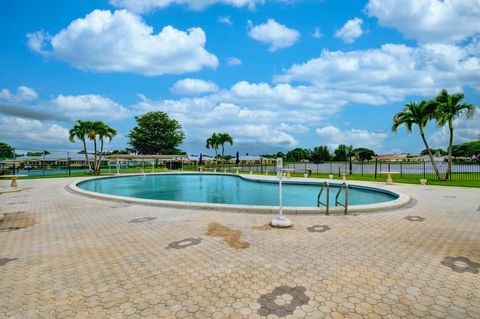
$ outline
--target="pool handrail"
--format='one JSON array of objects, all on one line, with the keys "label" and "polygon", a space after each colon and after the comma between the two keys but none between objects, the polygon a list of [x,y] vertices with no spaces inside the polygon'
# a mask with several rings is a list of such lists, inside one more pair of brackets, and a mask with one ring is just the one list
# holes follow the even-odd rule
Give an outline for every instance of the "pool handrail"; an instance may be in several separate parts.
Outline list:
[{"label": "pool handrail", "polygon": [[[329,202],[330,192],[329,183],[326,181],[324,181],[317,197],[317,207],[320,207],[321,205],[326,207],[326,215],[329,215],[329,208],[330,204]],[[327,192],[327,198],[326,203],[322,203],[321,198],[321,196],[325,188],[326,186]]]},{"label": "pool handrail", "polygon": [[[348,203],[349,195],[348,184],[345,182],[341,184],[341,185],[335,199],[335,206],[337,206],[339,205],[345,208],[344,214],[347,214],[348,212]],[[338,200],[339,196],[344,188],[345,188],[345,200],[344,204],[340,203]]]}]

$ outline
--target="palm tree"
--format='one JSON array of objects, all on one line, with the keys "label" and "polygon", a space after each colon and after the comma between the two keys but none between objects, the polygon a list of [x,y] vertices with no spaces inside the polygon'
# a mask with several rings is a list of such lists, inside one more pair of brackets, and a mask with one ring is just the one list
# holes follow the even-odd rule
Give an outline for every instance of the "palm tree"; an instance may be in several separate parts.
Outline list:
[{"label": "palm tree", "polygon": [[222,160],[223,162],[224,155],[225,143],[230,143],[228,144],[233,145],[233,140],[231,136],[227,133],[220,133],[216,136],[218,136],[218,144],[221,146],[222,150]]},{"label": "palm tree", "polygon": [[436,104],[431,101],[422,101],[418,103],[412,102],[406,104],[403,110],[395,115],[393,121],[392,131],[397,132],[399,126],[404,125],[406,126],[408,132],[411,133],[412,129],[415,124],[419,127],[419,131],[433,167],[436,175],[439,180],[441,179],[438,169],[434,161],[432,153],[429,147],[424,133],[424,129],[427,124],[433,117],[435,113],[436,108]]},{"label": "palm tree", "polygon": [[95,170],[96,174],[100,174],[100,167],[103,153],[104,145],[104,138],[108,138],[110,142],[115,135],[116,137],[117,131],[106,124],[102,122],[95,122],[96,126],[97,124],[96,132],[98,136],[99,140],[101,144],[99,158],[99,160],[96,164]]},{"label": "palm tree", "polygon": [[469,118],[473,117],[475,110],[475,106],[467,103],[462,103],[464,97],[464,93],[459,93],[450,95],[447,90],[443,89],[437,96],[434,101],[437,105],[435,116],[438,126],[442,127],[448,124],[450,134],[448,150],[448,167],[446,172],[445,179],[448,180],[451,178],[452,166],[452,153],[454,122],[455,119],[463,115]]},{"label": "palm tree", "polygon": [[218,154],[219,140],[218,135],[215,133],[213,133],[211,137],[207,138],[206,143],[206,148],[208,149],[212,148],[215,152],[215,158],[217,158]]},{"label": "palm tree", "polygon": [[70,130],[69,133],[69,139],[73,144],[75,141],[75,139],[82,141],[84,149],[85,159],[88,165],[90,171],[92,171],[92,169],[88,156],[87,148],[86,143],[86,138],[89,131],[90,130],[91,122],[78,120]]}]

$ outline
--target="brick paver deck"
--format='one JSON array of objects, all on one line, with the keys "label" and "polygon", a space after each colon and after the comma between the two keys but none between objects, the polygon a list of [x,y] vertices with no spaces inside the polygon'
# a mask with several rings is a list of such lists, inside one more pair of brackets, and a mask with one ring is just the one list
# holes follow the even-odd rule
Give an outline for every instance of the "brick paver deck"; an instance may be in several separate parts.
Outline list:
[{"label": "brick paver deck", "polygon": [[110,202],[83,197],[65,190],[68,179],[20,181],[25,191],[0,195],[1,213],[8,217],[0,226],[0,318],[257,318],[261,317],[312,318],[480,318],[480,189],[395,185],[391,188],[411,195],[415,200],[406,208],[385,212],[344,216],[291,216],[295,228],[283,230],[266,227],[272,216],[208,211],[180,210]]}]

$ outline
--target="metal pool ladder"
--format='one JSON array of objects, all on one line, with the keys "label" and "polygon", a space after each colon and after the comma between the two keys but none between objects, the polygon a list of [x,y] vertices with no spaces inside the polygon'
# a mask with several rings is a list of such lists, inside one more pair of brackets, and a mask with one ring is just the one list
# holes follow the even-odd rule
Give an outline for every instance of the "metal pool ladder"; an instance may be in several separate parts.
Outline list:
[{"label": "metal pool ladder", "polygon": [[[317,197],[317,207],[324,206],[326,207],[326,213],[328,216],[329,212],[329,200],[330,194],[329,183],[326,181],[324,181]],[[321,196],[325,188],[326,188],[327,192],[326,195],[327,196],[326,203],[323,203],[321,200]],[[337,196],[338,198],[338,195]]]},{"label": "metal pool ladder", "polygon": [[[345,209],[344,213],[347,214],[348,210],[348,206],[349,194],[348,185],[345,181],[344,183],[342,183],[338,192],[337,193],[335,200],[335,206],[337,206],[339,205],[345,208]],[[338,200],[339,196],[344,188],[345,190],[345,200],[344,204],[340,203]]]}]

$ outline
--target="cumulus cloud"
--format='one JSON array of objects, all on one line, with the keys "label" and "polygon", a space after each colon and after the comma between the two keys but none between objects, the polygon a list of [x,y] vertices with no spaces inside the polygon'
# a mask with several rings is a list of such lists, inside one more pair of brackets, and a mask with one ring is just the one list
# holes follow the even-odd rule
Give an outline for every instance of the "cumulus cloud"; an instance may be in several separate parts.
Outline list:
[{"label": "cumulus cloud", "polygon": [[[476,111],[473,118],[468,119],[464,117],[458,118],[454,121],[454,144],[459,144],[472,141],[480,139],[480,108],[476,108]],[[450,133],[447,125],[434,133],[431,138],[432,144],[433,146],[447,149]]]},{"label": "cumulus cloud", "polygon": [[73,120],[81,119],[84,120],[90,119],[91,120],[96,120],[100,119],[104,121],[110,121],[124,119],[130,115],[129,111],[124,107],[109,98],[97,95],[59,95],[52,100],[53,108],[58,112],[67,116]]},{"label": "cumulus cloud", "polygon": [[242,65],[243,61],[236,57],[230,57],[228,58],[227,59],[227,63],[228,65],[233,67],[236,66]]},{"label": "cumulus cloud", "polygon": [[366,7],[368,15],[377,18],[380,25],[397,29],[409,38],[415,39],[423,43],[431,42],[440,43],[447,43],[458,42],[480,33],[480,0],[369,0]]},{"label": "cumulus cloud", "polygon": [[248,35],[252,38],[262,43],[270,45],[269,51],[273,52],[279,49],[286,48],[294,45],[298,41],[300,34],[297,30],[288,28],[284,25],[278,23],[273,19],[268,19],[267,22],[259,25],[254,26],[249,20],[249,29]]},{"label": "cumulus cloud", "polygon": [[323,50],[320,57],[312,59],[302,64],[295,65],[273,79],[277,82],[307,82],[322,90],[337,90],[340,96],[347,94],[348,100],[355,103],[380,104],[402,100],[408,96],[433,96],[442,88],[458,91],[467,86],[478,90],[480,86],[480,71],[479,44],[474,42],[464,47],[442,44],[429,44],[418,47],[410,47],[405,45],[389,44],[383,45],[378,49],[347,51],[335,51]]},{"label": "cumulus cloud", "polygon": [[336,31],[335,36],[336,37],[341,39],[347,43],[352,43],[364,33],[362,29],[363,20],[359,18],[355,18],[346,22],[344,26],[340,29]]},{"label": "cumulus cloud", "polygon": [[321,128],[317,128],[315,131],[317,136],[321,139],[321,143],[326,143],[329,147],[334,148],[341,144],[351,145],[355,147],[365,147],[374,149],[378,149],[383,147],[383,143],[389,136],[384,132],[371,132],[366,130],[356,129],[347,130],[343,131],[336,127],[331,125]]},{"label": "cumulus cloud", "polygon": [[16,147],[31,147],[36,145],[47,146],[56,146],[64,144],[68,141],[68,130],[65,128],[57,124],[49,124],[36,120],[25,119],[13,117],[0,117],[0,136]]},{"label": "cumulus cloud", "polygon": [[95,10],[83,18],[72,21],[69,26],[52,37],[41,31],[26,35],[31,49],[46,56],[67,62],[80,69],[101,72],[122,72],[137,73],[149,76],[153,76],[165,74],[179,74],[198,71],[204,68],[216,68],[219,60],[205,49],[206,36],[202,28],[192,28],[186,31],[178,30],[171,26],[165,26],[160,32],[155,34],[152,27],[147,25],[140,17],[123,10],[111,12],[107,10]]},{"label": "cumulus cloud", "polygon": [[196,95],[215,92],[219,90],[218,86],[214,83],[210,81],[207,81],[199,79],[186,78],[178,81],[170,88],[173,93],[184,95]]},{"label": "cumulus cloud", "polygon": [[229,25],[227,26],[232,26],[233,24],[232,20],[231,20],[230,16],[222,16],[218,18],[217,21],[222,24]]},{"label": "cumulus cloud", "polygon": [[0,91],[0,100],[6,101],[9,102],[26,102],[35,100],[39,97],[36,91],[26,86],[19,86],[16,91],[17,92],[12,92],[9,90],[5,88],[1,90]]},{"label": "cumulus cloud", "polygon": [[319,27],[315,27],[314,31],[312,35],[313,38],[318,39],[322,37],[323,37],[323,35],[320,28]]},{"label": "cumulus cloud", "polygon": [[275,147],[285,149],[299,144],[296,135],[305,133],[309,131],[309,126],[324,122],[333,115],[339,112],[348,101],[341,98],[334,92],[321,92],[312,86],[292,86],[288,84],[271,85],[267,83],[252,83],[241,81],[228,88],[199,97],[186,97],[178,99],[150,100],[143,96],[140,101],[130,108],[137,113],[142,113],[157,110],[163,111],[180,121],[185,129],[188,137],[187,143],[193,139],[202,140],[211,134],[212,127],[219,131],[224,130],[234,134],[236,141],[244,145],[257,145],[265,149]]},{"label": "cumulus cloud", "polygon": [[223,4],[230,5],[236,7],[247,7],[253,9],[257,3],[262,3],[264,0],[110,0],[110,3],[114,6],[127,9],[132,12],[141,13],[147,12],[156,9],[162,9],[174,4],[179,5],[186,5],[189,9],[194,10],[202,10],[206,7],[210,5],[217,4]]}]

